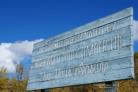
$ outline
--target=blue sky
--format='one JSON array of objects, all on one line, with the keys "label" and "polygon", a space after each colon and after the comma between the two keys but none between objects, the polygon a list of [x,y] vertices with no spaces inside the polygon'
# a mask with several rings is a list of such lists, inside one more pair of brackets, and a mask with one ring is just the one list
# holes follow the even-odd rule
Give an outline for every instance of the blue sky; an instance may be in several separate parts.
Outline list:
[{"label": "blue sky", "polygon": [[[18,43],[24,44],[24,41],[29,41],[33,42],[35,39],[35,41],[39,39],[46,39],[53,36],[57,35],[74,28],[87,23],[103,17],[111,14],[126,8],[130,7],[130,6],[134,8],[134,19],[138,21],[138,1],[136,0],[0,0],[0,43],[7,43],[1,46],[9,50],[9,46],[11,51],[17,52],[17,51],[10,48],[12,47],[16,47],[14,46],[17,42]],[[27,65],[31,64],[26,61],[31,61],[30,59],[22,58],[18,60],[14,60],[15,58],[16,57],[12,57],[11,61],[16,61],[16,62],[25,61],[25,63],[23,64]],[[135,41],[134,48],[135,52],[138,51],[138,41]],[[31,55],[30,50],[27,52],[23,52],[28,54],[26,55]],[[7,52],[11,55],[11,54],[15,54],[16,56],[16,53],[11,53]],[[27,57],[25,55],[23,53],[23,57]],[[22,48],[24,48],[19,45],[18,46]],[[12,46],[11,44],[15,43]]]},{"label": "blue sky", "polygon": [[69,30],[70,29],[77,27],[86,23],[90,22],[118,11],[131,6],[134,7],[134,18],[138,20],[138,1],[136,0],[86,0],[36,0],[0,0],[0,42],[14,42],[18,40],[33,40],[41,38],[48,38],[64,32]]}]

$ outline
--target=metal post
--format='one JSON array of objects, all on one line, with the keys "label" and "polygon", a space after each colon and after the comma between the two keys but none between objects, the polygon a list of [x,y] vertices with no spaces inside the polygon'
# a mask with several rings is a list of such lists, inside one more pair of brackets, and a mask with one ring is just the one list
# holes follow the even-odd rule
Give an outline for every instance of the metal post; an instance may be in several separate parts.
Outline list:
[{"label": "metal post", "polygon": [[44,92],[49,92],[49,90],[47,89],[45,89]]},{"label": "metal post", "polygon": [[117,92],[117,84],[114,80],[114,82],[109,82],[105,83],[105,92]]}]

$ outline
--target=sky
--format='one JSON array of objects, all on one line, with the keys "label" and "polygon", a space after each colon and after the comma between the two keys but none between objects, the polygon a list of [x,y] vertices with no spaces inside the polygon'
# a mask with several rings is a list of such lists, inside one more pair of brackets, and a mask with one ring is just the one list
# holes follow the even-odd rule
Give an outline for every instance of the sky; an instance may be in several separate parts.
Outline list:
[{"label": "sky", "polygon": [[[98,19],[104,17],[121,10],[129,7],[133,7],[134,9],[134,18],[135,30],[137,30],[138,28],[138,0],[0,0],[0,67],[6,67],[9,73],[10,72],[15,72],[15,65],[21,62],[26,66],[24,67],[29,67],[31,62],[31,56],[33,47],[33,43],[41,41],[50,37],[52,37],[65,32],[72,29]],[[137,52],[138,50],[138,31],[135,31],[134,51]]]}]

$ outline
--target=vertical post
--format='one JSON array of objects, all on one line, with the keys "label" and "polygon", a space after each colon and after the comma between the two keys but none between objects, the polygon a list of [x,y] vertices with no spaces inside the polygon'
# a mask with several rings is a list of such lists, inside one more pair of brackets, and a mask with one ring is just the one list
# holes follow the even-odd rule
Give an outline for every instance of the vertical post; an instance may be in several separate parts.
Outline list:
[{"label": "vertical post", "polygon": [[106,82],[105,85],[105,92],[117,92],[117,84],[114,80],[114,82]]},{"label": "vertical post", "polygon": [[49,92],[48,89],[45,89],[44,92]]}]

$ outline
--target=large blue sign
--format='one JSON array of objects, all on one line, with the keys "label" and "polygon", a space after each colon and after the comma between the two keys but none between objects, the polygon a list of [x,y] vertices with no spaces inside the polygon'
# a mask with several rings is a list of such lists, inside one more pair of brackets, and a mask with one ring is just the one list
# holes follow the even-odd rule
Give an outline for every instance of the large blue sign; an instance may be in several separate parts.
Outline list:
[{"label": "large blue sign", "polygon": [[133,48],[133,10],[132,8],[128,8],[124,10],[114,14],[84,25],[72,30],[57,36],[41,42],[34,44],[34,46],[32,58],[32,63],[29,76],[28,88],[27,89],[29,90],[44,89],[74,85],[103,82],[110,81],[125,79],[134,78],[134,71]]}]

